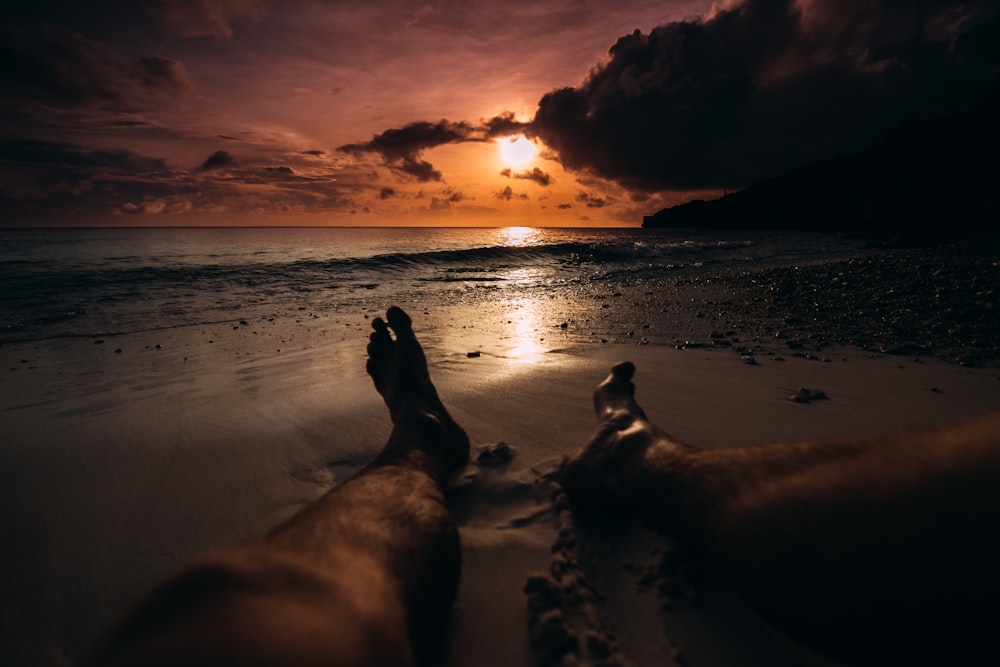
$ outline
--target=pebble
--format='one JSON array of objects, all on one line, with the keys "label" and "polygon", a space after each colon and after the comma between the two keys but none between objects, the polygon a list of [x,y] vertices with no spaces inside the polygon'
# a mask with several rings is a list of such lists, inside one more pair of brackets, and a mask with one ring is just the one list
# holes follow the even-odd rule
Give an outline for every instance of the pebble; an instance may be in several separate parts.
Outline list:
[{"label": "pebble", "polygon": [[481,466],[498,466],[513,460],[515,449],[504,441],[493,444],[481,446],[475,462]]},{"label": "pebble", "polygon": [[467,358],[477,358],[481,356],[481,352],[477,351],[471,351],[466,354]]},{"label": "pebble", "polygon": [[799,388],[797,392],[789,396],[788,400],[798,403],[808,403],[814,400],[825,400],[828,398],[825,392],[821,390],[811,390],[804,388]]}]

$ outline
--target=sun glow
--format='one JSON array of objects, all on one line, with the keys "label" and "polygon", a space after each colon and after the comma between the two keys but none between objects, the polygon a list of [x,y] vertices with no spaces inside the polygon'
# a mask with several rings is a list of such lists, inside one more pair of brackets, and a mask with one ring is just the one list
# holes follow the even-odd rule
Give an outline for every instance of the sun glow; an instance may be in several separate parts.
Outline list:
[{"label": "sun glow", "polygon": [[521,166],[530,162],[534,157],[536,153],[536,147],[534,143],[522,135],[511,137],[499,140],[499,146],[502,161],[506,164],[513,166]]}]

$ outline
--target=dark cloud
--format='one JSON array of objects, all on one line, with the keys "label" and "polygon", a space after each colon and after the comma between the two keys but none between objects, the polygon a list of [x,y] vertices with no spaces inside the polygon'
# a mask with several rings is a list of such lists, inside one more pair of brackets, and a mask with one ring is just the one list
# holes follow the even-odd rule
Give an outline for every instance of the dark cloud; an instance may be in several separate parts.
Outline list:
[{"label": "dark cloud", "polygon": [[147,56],[134,59],[125,58],[112,49],[65,28],[43,24],[36,28],[0,27],[0,100],[28,102],[34,106],[39,102],[130,110],[149,109],[175,105],[190,95],[193,87],[185,67],[178,61],[158,56]]},{"label": "dark cloud", "polygon": [[228,39],[233,36],[233,20],[245,19],[253,21],[259,21],[264,15],[263,0],[163,0],[159,5],[158,14],[167,28],[179,36],[192,38],[197,37],[212,37]]},{"label": "dark cloud", "polygon": [[484,122],[483,126],[486,138],[502,137],[515,135],[523,133],[529,129],[530,124],[517,121],[513,112],[504,112],[497,116]]},{"label": "dark cloud", "polygon": [[411,123],[402,128],[387,130],[366,143],[342,145],[338,150],[349,154],[372,153],[380,155],[388,167],[411,176],[422,182],[441,180],[441,173],[433,168],[429,162],[419,159],[422,152],[430,148],[446,144],[471,140],[474,130],[468,123],[453,123],[443,120],[437,123],[421,122]]},{"label": "dark cloud", "polygon": [[517,179],[530,180],[535,182],[544,187],[550,186],[553,182],[552,178],[549,174],[536,167],[529,171],[519,172],[514,172],[508,168],[503,169],[500,173],[505,177]]},{"label": "dark cloud", "polygon": [[95,224],[108,224],[110,215],[145,216],[232,213],[270,213],[275,212],[344,211],[359,204],[353,200],[353,186],[339,179],[357,183],[361,176],[320,163],[296,150],[237,161],[228,153],[219,150],[205,161],[211,177],[200,167],[190,170],[174,168],[163,158],[148,156],[125,150],[115,150],[62,142],[0,139],[0,207],[6,224],[38,223],[65,224],[68,219]]},{"label": "dark cloud", "polygon": [[576,201],[584,205],[588,208],[602,208],[610,203],[609,199],[581,191],[576,195]]},{"label": "dark cloud", "polygon": [[610,51],[610,61],[595,68],[580,87],[554,90],[542,98],[530,131],[553,149],[567,168],[590,172],[637,190],[737,187],[820,158],[861,149],[875,142],[888,127],[908,117],[928,116],[971,106],[977,96],[996,81],[993,71],[998,66],[996,17],[1000,10],[995,2],[919,1],[747,0],[741,4],[714,10],[705,20],[676,22],[620,38]]},{"label": "dark cloud", "polygon": [[69,169],[101,169],[134,173],[158,173],[168,170],[163,159],[142,156],[128,150],[100,150],[74,144],[36,140],[0,140],[0,163],[64,168]]},{"label": "dark cloud", "polygon": [[199,167],[199,171],[207,171],[232,167],[237,165],[237,161],[229,152],[222,150],[218,150],[208,157]]},{"label": "dark cloud", "polygon": [[51,223],[64,224],[69,217],[84,219],[89,215],[98,216],[112,214],[125,202],[147,202],[138,211],[177,211],[186,206],[185,202],[194,190],[193,184],[187,184],[160,158],[140,155],[131,151],[102,149],[69,143],[38,140],[5,140],[0,142],[0,204],[7,221],[33,221],[39,217],[39,204]]},{"label": "dark cloud", "polygon": [[387,130],[364,143],[340,146],[337,150],[350,154],[370,153],[379,155],[386,166],[398,172],[414,177],[421,182],[440,181],[443,175],[432,164],[421,158],[423,152],[432,148],[447,144],[474,141],[483,141],[510,134],[514,127],[522,128],[526,126],[514,120],[512,114],[503,114],[478,125],[462,122],[452,122],[445,120],[434,123],[423,121],[411,123],[401,128]]},{"label": "dark cloud", "polygon": [[495,197],[503,201],[510,201],[514,199],[528,199],[528,195],[524,193],[515,193],[510,186],[506,186],[502,189],[494,193]]}]

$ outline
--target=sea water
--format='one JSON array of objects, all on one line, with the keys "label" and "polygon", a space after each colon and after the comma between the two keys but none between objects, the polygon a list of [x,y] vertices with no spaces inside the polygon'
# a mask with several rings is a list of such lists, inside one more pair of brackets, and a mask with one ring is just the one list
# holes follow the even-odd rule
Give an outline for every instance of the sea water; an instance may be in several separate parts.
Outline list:
[{"label": "sea water", "polygon": [[653,274],[717,269],[730,266],[806,261],[853,251],[861,243],[847,238],[796,233],[621,229],[504,228],[173,228],[0,230],[0,342],[41,340],[62,337],[122,334],[250,318],[275,317],[305,309],[318,313],[417,300],[428,306],[461,302],[470,305],[516,293],[531,292],[569,296],[582,285],[607,284]]}]

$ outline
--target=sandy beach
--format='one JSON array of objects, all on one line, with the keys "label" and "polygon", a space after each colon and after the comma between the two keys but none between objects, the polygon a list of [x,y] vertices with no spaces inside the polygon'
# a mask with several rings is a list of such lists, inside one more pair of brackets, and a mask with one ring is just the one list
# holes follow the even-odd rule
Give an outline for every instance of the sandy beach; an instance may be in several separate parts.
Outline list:
[{"label": "sandy beach", "polygon": [[[121,336],[6,344],[0,350],[4,444],[0,452],[0,506],[5,530],[0,662],[8,666],[71,664],[151,583],[201,550],[263,532],[359,469],[378,451],[389,433],[388,415],[363,370],[369,312],[190,327]],[[729,330],[722,345],[711,329],[727,323],[705,323],[703,340],[683,344],[600,341],[600,331],[585,334],[561,304],[537,301],[515,307],[411,309],[442,398],[478,448],[504,442],[514,448],[514,459],[498,466],[472,464],[455,480],[451,501],[462,528],[463,571],[446,665],[535,665],[543,658],[531,648],[525,580],[553,568],[553,546],[568,515],[552,502],[552,489],[543,477],[586,439],[594,423],[589,393],[614,362],[629,358],[637,364],[637,397],[652,419],[675,436],[699,447],[716,448],[896,428],[980,414],[1000,408],[1000,382],[995,368],[970,368],[925,356],[890,355],[829,342],[803,354],[781,338],[755,342]],[[652,573],[671,548],[663,538],[637,526],[604,527],[576,521],[577,558],[596,597],[596,612],[572,621],[583,642],[588,632],[604,637],[630,664],[744,665],[825,664],[767,629],[720,583],[707,578],[677,596],[665,612]],[[652,312],[645,324],[662,335],[684,323]],[[788,399],[801,387],[824,391],[829,399],[799,404]],[[604,313],[625,324],[637,314],[624,308],[595,308],[594,321]]]}]

